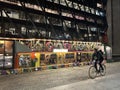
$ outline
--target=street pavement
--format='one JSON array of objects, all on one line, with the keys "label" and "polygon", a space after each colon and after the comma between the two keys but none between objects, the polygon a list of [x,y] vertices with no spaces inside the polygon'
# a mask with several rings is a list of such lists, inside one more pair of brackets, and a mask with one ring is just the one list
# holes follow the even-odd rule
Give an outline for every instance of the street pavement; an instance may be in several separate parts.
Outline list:
[{"label": "street pavement", "polygon": [[107,67],[107,71],[106,76],[98,76],[98,77],[94,79],[90,79],[88,76],[88,72],[89,66],[75,67],[63,68],[59,69],[47,70],[39,71],[28,73],[21,74],[15,75],[1,75],[0,78],[0,90],[120,90],[120,62],[117,62],[113,63],[107,63],[106,65]]}]

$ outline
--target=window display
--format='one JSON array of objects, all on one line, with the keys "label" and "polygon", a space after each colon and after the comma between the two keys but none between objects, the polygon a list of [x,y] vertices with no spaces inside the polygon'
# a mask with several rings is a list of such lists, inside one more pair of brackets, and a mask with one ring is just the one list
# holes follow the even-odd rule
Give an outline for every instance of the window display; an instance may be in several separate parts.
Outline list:
[{"label": "window display", "polygon": [[19,66],[22,67],[31,67],[32,66],[32,62],[30,56],[31,55],[21,55],[19,59]]},{"label": "window display", "polygon": [[46,65],[58,64],[57,63],[57,54],[51,53],[45,53],[47,54],[42,54],[40,55],[41,59],[40,57],[41,62],[41,66]]}]

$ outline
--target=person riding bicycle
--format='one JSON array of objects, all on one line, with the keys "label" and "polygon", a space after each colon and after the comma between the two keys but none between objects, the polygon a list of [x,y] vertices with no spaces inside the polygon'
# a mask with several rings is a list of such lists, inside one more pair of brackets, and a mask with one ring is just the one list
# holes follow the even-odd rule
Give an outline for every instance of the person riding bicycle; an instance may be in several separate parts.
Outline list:
[{"label": "person riding bicycle", "polygon": [[92,62],[94,59],[95,63],[94,61],[94,66],[97,72],[99,72],[98,67],[97,69],[97,65],[98,63],[102,70],[103,70],[102,64],[103,58],[103,53],[100,49],[99,52],[96,47],[94,50],[94,52],[92,56]]}]

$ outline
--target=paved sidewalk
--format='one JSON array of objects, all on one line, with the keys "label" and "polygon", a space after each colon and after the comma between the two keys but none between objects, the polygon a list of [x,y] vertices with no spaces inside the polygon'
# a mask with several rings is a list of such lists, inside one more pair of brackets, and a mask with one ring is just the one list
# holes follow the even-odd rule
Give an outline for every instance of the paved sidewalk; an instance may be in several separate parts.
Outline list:
[{"label": "paved sidewalk", "polygon": [[[115,62],[117,63],[108,63],[106,64],[107,68],[107,71],[106,76],[102,77],[98,77],[95,79],[89,79],[88,74],[88,70],[89,66],[77,67],[62,68],[60,69],[46,70],[34,72],[27,73],[15,75],[0,75],[0,90],[120,90],[119,88],[120,84],[119,85],[120,77],[120,62]],[[99,87],[103,86],[102,87],[102,88]],[[113,89],[114,88],[116,89]]]},{"label": "paved sidewalk", "polygon": [[83,81],[78,82],[66,85],[56,87],[48,89],[45,90],[120,90],[120,73],[118,73],[116,74],[110,75],[102,77],[99,77],[95,79],[90,79]]}]

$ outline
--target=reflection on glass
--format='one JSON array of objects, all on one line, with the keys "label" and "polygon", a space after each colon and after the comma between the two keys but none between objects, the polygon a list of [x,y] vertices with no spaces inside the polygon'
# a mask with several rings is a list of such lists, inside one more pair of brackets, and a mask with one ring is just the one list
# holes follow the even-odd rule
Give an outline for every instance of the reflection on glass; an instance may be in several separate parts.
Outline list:
[{"label": "reflection on glass", "polygon": [[5,41],[5,53],[8,54],[12,54],[13,52],[13,48],[12,45],[13,47],[13,42],[11,41]]},{"label": "reflection on glass", "polygon": [[0,68],[12,68],[13,64],[13,61],[12,63],[13,59],[13,41],[8,41],[0,40]]}]

